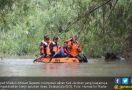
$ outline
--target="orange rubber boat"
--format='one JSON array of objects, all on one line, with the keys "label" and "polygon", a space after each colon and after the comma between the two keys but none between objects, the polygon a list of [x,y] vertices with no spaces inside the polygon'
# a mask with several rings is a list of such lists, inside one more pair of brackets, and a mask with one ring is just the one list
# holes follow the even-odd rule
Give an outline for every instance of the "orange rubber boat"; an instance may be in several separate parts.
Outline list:
[{"label": "orange rubber boat", "polygon": [[72,62],[76,63],[74,62],[79,63],[80,62],[79,59],[75,58],[51,58],[53,59],[49,58],[41,58],[37,59],[33,62],[37,62],[50,63],[74,63]]},{"label": "orange rubber boat", "polygon": [[88,61],[87,57],[84,55],[79,55],[78,58],[65,57],[53,58],[37,57],[36,58],[33,62],[37,62],[48,63],[78,63],[82,62],[87,63]]}]

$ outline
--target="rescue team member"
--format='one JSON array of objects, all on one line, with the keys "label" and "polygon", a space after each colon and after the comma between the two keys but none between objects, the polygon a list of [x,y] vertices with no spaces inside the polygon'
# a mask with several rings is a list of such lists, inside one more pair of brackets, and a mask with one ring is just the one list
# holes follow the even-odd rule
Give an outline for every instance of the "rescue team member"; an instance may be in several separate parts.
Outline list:
[{"label": "rescue team member", "polygon": [[67,44],[68,43],[64,42],[64,46],[60,48],[59,53],[60,57],[67,57],[69,53],[67,46]]},{"label": "rescue team member", "polygon": [[50,57],[59,57],[60,56],[59,53],[60,47],[58,43],[59,37],[58,36],[54,36],[53,38],[53,42],[51,43],[49,47],[50,47],[50,53],[51,53]]},{"label": "rescue team member", "polygon": [[51,56],[50,55],[50,50],[49,46],[51,43],[51,42],[48,35],[45,35],[44,38],[44,40],[42,40],[39,47],[40,49],[40,56],[47,57]]},{"label": "rescue team member", "polygon": [[77,41],[77,36],[72,36],[72,38],[64,42],[68,43],[67,44],[67,46],[70,57],[77,57],[81,51],[80,45]]}]

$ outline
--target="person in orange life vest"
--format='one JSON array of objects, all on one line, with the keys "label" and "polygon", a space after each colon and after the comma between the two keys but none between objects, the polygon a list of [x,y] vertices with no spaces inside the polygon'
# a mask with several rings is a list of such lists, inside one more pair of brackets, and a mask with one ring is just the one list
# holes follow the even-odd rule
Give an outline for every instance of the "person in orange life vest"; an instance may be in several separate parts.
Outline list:
[{"label": "person in orange life vest", "polygon": [[58,55],[60,47],[58,44],[59,37],[58,36],[54,36],[53,39],[53,41],[50,45],[50,53],[51,53],[50,57],[56,57],[54,58],[59,57],[59,53]]},{"label": "person in orange life vest", "polygon": [[48,35],[45,35],[44,38],[44,40],[42,40],[39,47],[40,49],[40,56],[47,57],[51,56],[50,55],[50,51],[49,46],[51,43],[51,42]]},{"label": "person in orange life vest", "polygon": [[70,57],[77,57],[82,50],[81,51],[80,45],[77,41],[77,36],[72,36],[72,38],[64,42],[68,43],[67,44],[67,46]]}]

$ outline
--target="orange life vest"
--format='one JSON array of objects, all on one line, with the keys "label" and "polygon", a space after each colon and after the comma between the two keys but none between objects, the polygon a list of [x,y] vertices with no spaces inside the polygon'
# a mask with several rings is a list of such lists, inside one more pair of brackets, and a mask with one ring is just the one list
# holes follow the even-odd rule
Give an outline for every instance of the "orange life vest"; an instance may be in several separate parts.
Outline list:
[{"label": "orange life vest", "polygon": [[73,42],[71,38],[70,40],[67,40],[66,42],[68,46],[67,45],[69,53],[69,54],[74,57],[78,55],[81,51],[80,44],[77,42]]},{"label": "orange life vest", "polygon": [[60,50],[60,46],[57,44],[58,45],[54,44],[54,41],[53,43],[53,50],[54,52],[58,52]]},{"label": "orange life vest", "polygon": [[40,55],[47,55],[45,56],[50,55],[50,50],[49,46],[51,43],[50,39],[48,42],[46,42],[43,40],[40,45]]},{"label": "orange life vest", "polygon": [[49,47],[52,42],[53,41],[48,40],[50,41],[47,42],[48,46],[46,49],[47,56],[48,55],[52,54],[50,52],[50,47]]},{"label": "orange life vest", "polygon": [[70,55],[72,55],[74,57],[78,55],[81,51],[80,46],[78,43],[73,43],[71,46],[70,51]]},{"label": "orange life vest", "polygon": [[51,56],[53,56],[59,52],[60,48],[60,47],[57,43],[53,42],[50,44],[50,50]]}]

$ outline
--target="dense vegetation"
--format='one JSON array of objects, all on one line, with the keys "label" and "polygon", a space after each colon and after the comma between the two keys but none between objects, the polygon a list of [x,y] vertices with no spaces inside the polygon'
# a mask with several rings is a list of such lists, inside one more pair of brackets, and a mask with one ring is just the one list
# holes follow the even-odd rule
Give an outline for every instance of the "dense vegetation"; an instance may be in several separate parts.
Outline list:
[{"label": "dense vegetation", "polygon": [[127,48],[131,48],[130,40],[128,39],[127,39],[129,34],[131,33],[132,27],[132,0],[0,0],[0,54],[3,55],[33,55],[40,52],[39,51],[38,46],[43,37],[44,34],[49,34],[51,39],[54,35],[59,35],[60,39],[59,43],[62,45],[64,40],[68,39],[69,38],[73,35],[77,35],[83,49],[83,53],[90,56],[99,56],[105,53],[106,52],[111,52],[122,53]]}]

